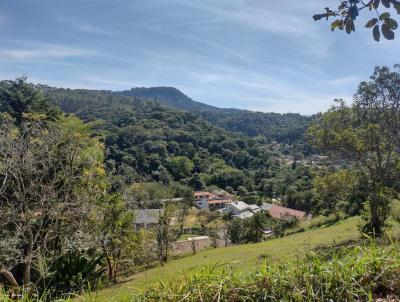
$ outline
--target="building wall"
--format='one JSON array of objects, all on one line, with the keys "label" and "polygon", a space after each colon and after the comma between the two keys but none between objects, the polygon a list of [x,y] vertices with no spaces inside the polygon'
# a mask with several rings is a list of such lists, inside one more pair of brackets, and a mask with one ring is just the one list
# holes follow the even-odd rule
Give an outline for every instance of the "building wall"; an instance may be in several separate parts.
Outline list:
[{"label": "building wall", "polygon": [[[172,251],[175,255],[191,253],[193,251],[192,246],[192,240],[182,240],[184,241],[180,241],[172,242]],[[199,251],[213,247],[213,242],[209,237],[202,239],[195,240],[194,239],[196,252]],[[221,247],[225,247],[225,240],[219,239],[216,240],[216,245],[218,248]]]}]

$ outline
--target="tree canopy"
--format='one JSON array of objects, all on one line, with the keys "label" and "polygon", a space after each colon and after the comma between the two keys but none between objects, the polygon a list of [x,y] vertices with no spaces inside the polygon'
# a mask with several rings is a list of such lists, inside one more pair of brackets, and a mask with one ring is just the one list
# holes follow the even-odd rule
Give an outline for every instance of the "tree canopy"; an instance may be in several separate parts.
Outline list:
[{"label": "tree canopy", "polygon": [[346,158],[354,163],[353,168],[358,170],[366,177],[367,185],[368,203],[366,209],[366,223],[363,230],[369,233],[380,235],[387,219],[390,199],[398,194],[398,185],[396,180],[399,174],[400,160],[399,152],[400,148],[400,79],[399,66],[395,66],[395,71],[385,67],[377,67],[370,81],[361,83],[354,97],[354,103],[350,106],[339,100],[336,105],[314,122],[310,129],[310,137],[314,144],[323,150],[334,152]]}]

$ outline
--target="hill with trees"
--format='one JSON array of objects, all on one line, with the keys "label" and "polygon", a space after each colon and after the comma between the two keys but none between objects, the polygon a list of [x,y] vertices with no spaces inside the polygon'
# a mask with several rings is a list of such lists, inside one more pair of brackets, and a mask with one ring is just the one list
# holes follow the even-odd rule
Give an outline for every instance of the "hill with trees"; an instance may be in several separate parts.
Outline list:
[{"label": "hill with trees", "polygon": [[156,100],[164,104],[174,108],[183,110],[188,111],[219,111],[222,109],[202,103],[194,101],[179,90],[173,87],[139,87],[128,90],[114,92],[118,95],[136,97],[151,100]]},{"label": "hill with trees", "polygon": [[304,143],[304,134],[309,124],[313,117],[304,116],[294,113],[283,114],[258,112],[229,108],[220,108],[194,101],[176,88],[168,87],[154,87],[150,88],[135,88],[114,93],[118,95],[132,96],[152,100],[156,100],[171,107],[191,112],[198,115],[212,123],[212,124],[230,131],[237,132],[251,137],[262,136],[269,140],[273,140],[282,143]]},{"label": "hill with trees", "polygon": [[256,170],[267,169],[273,157],[271,152],[260,143],[253,139],[218,128],[194,114],[164,106],[156,101],[143,100],[135,97],[118,96],[110,92],[102,91],[55,89],[48,89],[46,95],[65,112],[76,114],[85,121],[97,121],[97,129],[103,133],[107,151],[108,167],[115,170],[117,174],[124,176],[127,181],[149,181],[153,180],[167,183],[174,180],[193,185],[196,189],[201,189],[206,184],[214,184],[235,189],[246,184],[250,188],[254,183]]},{"label": "hill with trees", "polygon": [[[168,107],[156,101],[118,95],[109,91],[77,90],[40,87],[49,99],[67,113],[73,113],[88,122],[96,122],[96,130],[101,132],[106,146],[106,161],[108,170],[116,176],[116,186],[139,181],[155,181],[166,184],[176,180],[197,190],[213,185],[232,191],[240,191],[243,195],[257,192],[262,196],[272,198],[283,198],[286,205],[309,212],[319,202],[313,199],[311,187],[315,169],[301,164],[288,165],[288,159],[278,150],[272,148],[267,138],[260,136],[253,138],[243,134],[226,130],[216,126],[204,119],[201,115]],[[292,150],[288,149],[289,155]]]}]

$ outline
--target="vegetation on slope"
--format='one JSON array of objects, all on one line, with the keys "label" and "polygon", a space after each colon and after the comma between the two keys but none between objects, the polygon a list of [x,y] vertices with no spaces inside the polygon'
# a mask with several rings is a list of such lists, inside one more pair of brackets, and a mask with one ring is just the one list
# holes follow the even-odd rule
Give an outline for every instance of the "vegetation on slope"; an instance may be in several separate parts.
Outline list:
[{"label": "vegetation on slope", "polygon": [[361,247],[358,246],[328,257],[312,252],[308,253],[305,260],[276,267],[267,266],[252,274],[238,274],[226,268],[221,272],[215,272],[214,267],[205,268],[201,273],[189,275],[167,284],[159,284],[130,299],[137,301],[269,301],[315,301],[369,301],[377,297],[400,297],[400,284],[397,280],[400,276],[400,250],[397,244],[386,250],[375,243]]},{"label": "vegetation on slope", "polygon": [[296,150],[304,152],[309,152],[309,146],[305,143],[304,136],[309,123],[313,117],[308,117],[297,114],[291,114],[267,113],[227,108],[218,108],[194,101],[175,88],[169,87],[154,87],[152,88],[134,88],[126,91],[114,92],[119,95],[132,96],[150,100],[156,100],[165,105],[194,113],[211,122],[212,124],[230,131],[237,132],[252,137],[262,136],[271,141],[274,140],[281,143],[291,144],[296,142]]},{"label": "vegetation on slope", "polygon": [[177,109],[185,110],[190,112],[195,111],[219,111],[220,109],[203,103],[197,102],[193,100],[184,94],[179,90],[173,87],[152,87],[148,88],[142,87],[134,88],[128,90],[114,92],[118,95],[131,96],[149,100],[156,100],[164,104]]},{"label": "vegetation on slope", "polygon": [[313,199],[311,184],[314,172],[312,167],[306,167],[299,163],[293,166],[287,165],[280,151],[273,151],[265,139],[255,139],[217,127],[197,115],[164,106],[154,101],[147,101],[133,97],[119,96],[107,91],[73,90],[42,87],[48,97],[64,111],[76,114],[85,121],[103,121],[96,128],[103,133],[106,147],[106,161],[109,172],[118,176],[119,181],[126,184],[139,181],[156,181],[166,185],[174,180],[198,190],[213,185],[232,191],[251,192],[258,191],[258,200],[262,197],[276,198],[290,196],[287,205],[299,209],[310,211],[318,201]]},{"label": "vegetation on slope", "polygon": [[[317,228],[285,237],[255,244],[250,244],[207,250],[177,260],[173,260],[161,267],[157,267],[129,277],[125,283],[102,290],[95,295],[95,301],[108,301],[113,298],[117,301],[124,298],[133,297],[138,293],[157,288],[162,292],[166,292],[172,288],[176,289],[181,284],[190,276],[199,274],[204,267],[228,267],[236,274],[253,274],[263,270],[267,262],[270,268],[293,262],[297,259],[303,259],[307,252],[315,250],[325,246],[345,244],[347,242],[356,242],[360,237],[357,227],[361,221],[357,216],[327,227]],[[400,233],[400,224],[394,223],[390,236],[397,237]],[[177,283],[177,279],[182,281]]]}]

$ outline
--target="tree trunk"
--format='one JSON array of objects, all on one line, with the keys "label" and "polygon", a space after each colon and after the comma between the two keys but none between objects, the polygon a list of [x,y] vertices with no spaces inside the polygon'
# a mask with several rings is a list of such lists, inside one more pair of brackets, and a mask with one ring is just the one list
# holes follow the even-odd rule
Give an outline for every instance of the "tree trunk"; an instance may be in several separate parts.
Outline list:
[{"label": "tree trunk", "polygon": [[113,279],[114,274],[111,260],[107,254],[106,257],[106,258],[108,270],[108,275],[109,281],[112,281]]},{"label": "tree trunk", "polygon": [[23,284],[25,285],[29,285],[31,281],[31,270],[33,254],[33,235],[31,230],[26,231],[27,240],[26,257],[24,270],[23,279]]},{"label": "tree trunk", "polygon": [[8,270],[4,268],[0,268],[0,273],[7,281],[12,287],[19,287],[19,285],[16,280],[12,273]]}]

